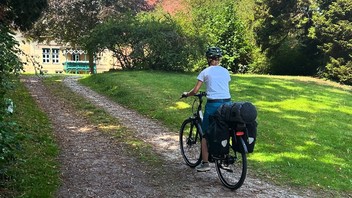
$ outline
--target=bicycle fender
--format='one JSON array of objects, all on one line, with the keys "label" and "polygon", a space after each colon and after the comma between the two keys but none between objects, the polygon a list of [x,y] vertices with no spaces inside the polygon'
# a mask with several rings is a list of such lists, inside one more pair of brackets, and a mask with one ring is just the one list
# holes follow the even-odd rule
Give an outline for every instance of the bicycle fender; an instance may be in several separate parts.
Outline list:
[{"label": "bicycle fender", "polygon": [[246,154],[247,152],[248,154],[248,150],[246,145],[242,137],[239,138],[243,148]]}]

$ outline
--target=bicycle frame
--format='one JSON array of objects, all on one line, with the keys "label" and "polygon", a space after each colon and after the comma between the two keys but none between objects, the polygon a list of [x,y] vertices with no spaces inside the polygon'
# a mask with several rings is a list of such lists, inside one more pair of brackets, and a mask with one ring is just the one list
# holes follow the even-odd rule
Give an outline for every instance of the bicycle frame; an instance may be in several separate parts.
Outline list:
[{"label": "bicycle frame", "polygon": [[[192,107],[193,117],[191,118],[194,118],[199,119],[200,123],[203,121],[202,105],[203,101],[203,96],[206,96],[206,93],[205,92],[201,92],[198,94],[193,95],[196,97],[193,102]],[[199,103],[197,107],[196,107],[197,109],[195,110],[196,102],[199,101]]]},{"label": "bicycle frame", "polygon": [[[216,167],[217,173],[220,180],[225,186],[231,189],[237,189],[242,186],[247,174],[247,160],[246,153],[248,153],[245,137],[248,137],[246,125],[243,123],[234,123],[229,129],[229,139],[231,146],[231,152],[220,156],[209,155],[209,162],[214,162]],[[201,146],[201,142],[198,138],[202,139],[202,131],[201,124],[203,119],[202,112],[202,105],[203,101],[202,97],[206,95],[203,91],[196,95],[192,105],[192,115],[182,123],[180,131],[180,145],[181,153],[187,165],[193,168],[200,164],[202,159],[201,158],[202,153]],[[200,104],[197,104],[198,100]]]}]

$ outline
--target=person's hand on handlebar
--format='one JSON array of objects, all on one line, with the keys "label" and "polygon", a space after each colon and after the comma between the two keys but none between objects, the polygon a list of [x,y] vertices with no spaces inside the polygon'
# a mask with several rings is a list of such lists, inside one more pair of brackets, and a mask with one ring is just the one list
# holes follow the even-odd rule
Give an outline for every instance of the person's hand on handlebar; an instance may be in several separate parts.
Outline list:
[{"label": "person's hand on handlebar", "polygon": [[184,92],[182,93],[180,98],[187,98],[188,96],[188,92]]}]

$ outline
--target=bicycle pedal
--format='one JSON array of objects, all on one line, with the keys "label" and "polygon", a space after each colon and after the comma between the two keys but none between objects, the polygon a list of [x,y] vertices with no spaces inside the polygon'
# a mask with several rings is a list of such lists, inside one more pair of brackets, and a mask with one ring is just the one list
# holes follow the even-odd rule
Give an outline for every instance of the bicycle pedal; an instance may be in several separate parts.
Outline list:
[{"label": "bicycle pedal", "polygon": [[231,172],[232,174],[233,170],[228,166],[224,166],[222,164],[220,168],[227,171],[227,172]]}]

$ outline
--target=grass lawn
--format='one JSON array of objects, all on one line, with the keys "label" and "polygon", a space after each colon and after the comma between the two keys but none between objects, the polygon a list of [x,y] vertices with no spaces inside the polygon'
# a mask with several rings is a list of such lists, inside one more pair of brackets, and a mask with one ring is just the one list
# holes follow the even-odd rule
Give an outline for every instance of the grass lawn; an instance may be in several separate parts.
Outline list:
[{"label": "grass lawn", "polygon": [[57,156],[59,151],[54,136],[51,124],[47,116],[39,108],[25,87],[20,83],[18,83],[15,92],[11,92],[7,97],[13,99],[15,107],[12,121],[16,122],[18,129],[17,135],[19,143],[15,151],[16,160],[9,164],[6,175],[8,176],[8,180],[4,186],[1,186],[3,191],[0,191],[0,197],[53,197],[59,184],[59,165],[57,160]]},{"label": "grass lawn", "polygon": [[[26,197],[30,198],[35,197],[54,197],[57,189],[60,183],[59,175],[60,175],[59,169],[60,165],[58,161],[59,148],[55,139],[50,121],[46,114],[41,111],[26,88],[20,83],[18,83],[15,91],[7,96],[14,101],[15,107],[14,114],[12,115],[13,121],[17,122],[19,142],[16,152],[16,160],[8,165],[6,171],[6,178],[0,178],[0,197]],[[129,149],[127,154],[138,158],[140,163],[145,163],[151,166],[159,166],[161,159],[153,153],[152,147],[142,140],[135,138],[133,132],[129,131],[119,124],[118,120],[110,116],[109,114],[93,105],[80,96],[75,94],[69,89],[62,84],[63,75],[53,75],[55,76],[43,78],[44,83],[55,97],[61,99],[80,116],[86,119],[96,126],[101,131],[112,135],[117,141],[122,140]]]},{"label": "grass lawn", "polygon": [[[342,86],[306,77],[265,76],[257,75],[232,75],[231,92],[233,101],[250,101],[256,105],[258,112],[258,139],[254,153],[249,156],[250,172],[262,178],[281,184],[305,188],[322,189],[340,192],[352,193],[352,160],[351,156],[352,130],[352,94],[351,87]],[[80,82],[108,96],[112,99],[149,117],[163,121],[168,126],[177,132],[183,120],[191,114],[190,110],[192,99],[179,99],[181,92],[190,90],[196,82],[197,73],[185,74],[137,71],[127,71],[123,72],[97,74],[84,78]]]}]

